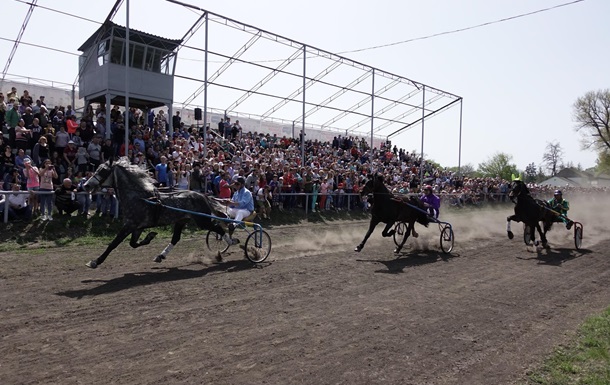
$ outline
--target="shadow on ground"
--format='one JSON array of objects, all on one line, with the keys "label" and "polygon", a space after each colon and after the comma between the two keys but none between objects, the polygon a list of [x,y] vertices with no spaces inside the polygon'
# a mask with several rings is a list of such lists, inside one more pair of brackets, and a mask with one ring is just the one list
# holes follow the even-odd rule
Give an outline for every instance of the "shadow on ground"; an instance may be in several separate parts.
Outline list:
[{"label": "shadow on ground", "polygon": [[386,273],[393,274],[404,273],[407,268],[425,265],[438,262],[446,262],[453,258],[459,257],[459,254],[446,254],[439,251],[431,250],[423,250],[421,251],[412,251],[407,254],[405,253],[398,255],[395,259],[387,260],[367,260],[359,259],[358,262],[363,262],[378,263],[383,265],[387,268],[374,271],[377,273]]},{"label": "shadow on ground", "polygon": [[592,251],[587,249],[581,249],[579,250],[567,248],[556,248],[537,250],[533,248],[527,248],[532,254],[532,256],[526,258],[522,257],[517,257],[518,259],[527,260],[537,260],[539,265],[561,266],[564,262],[592,253]]},{"label": "shadow on ground", "polygon": [[113,293],[137,287],[163,282],[168,282],[200,278],[208,274],[218,272],[235,272],[253,268],[253,267],[262,268],[261,264],[254,265],[250,262],[246,260],[237,260],[207,266],[202,270],[185,269],[180,267],[158,268],[154,271],[150,271],[134,273],[127,273],[122,276],[106,280],[97,279],[83,280],[82,284],[92,284],[101,283],[101,285],[83,289],[65,291],[56,293],[56,295],[72,298],[80,299],[86,296],[95,296]]}]

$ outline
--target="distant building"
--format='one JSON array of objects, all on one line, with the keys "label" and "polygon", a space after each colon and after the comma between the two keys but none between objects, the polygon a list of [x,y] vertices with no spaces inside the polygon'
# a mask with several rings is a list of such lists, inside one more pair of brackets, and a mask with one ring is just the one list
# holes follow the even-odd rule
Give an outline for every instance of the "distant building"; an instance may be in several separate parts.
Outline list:
[{"label": "distant building", "polygon": [[543,185],[555,187],[566,187],[566,186],[587,188],[588,187],[610,187],[610,175],[602,174],[598,174],[594,175],[590,173],[573,168],[565,168],[560,171],[554,176],[539,183],[539,185]]}]

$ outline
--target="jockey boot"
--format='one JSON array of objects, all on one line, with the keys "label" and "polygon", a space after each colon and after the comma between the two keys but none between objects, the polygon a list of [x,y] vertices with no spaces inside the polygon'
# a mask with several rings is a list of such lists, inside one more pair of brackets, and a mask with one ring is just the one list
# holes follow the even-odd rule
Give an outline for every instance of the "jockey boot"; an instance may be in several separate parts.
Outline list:
[{"label": "jockey boot", "polygon": [[234,245],[239,243],[239,240],[235,239],[233,239],[227,234],[226,233],[223,237],[224,240],[230,245]]},{"label": "jockey boot", "polygon": [[574,223],[574,222],[570,220],[566,225],[567,230],[570,230],[572,227]]}]

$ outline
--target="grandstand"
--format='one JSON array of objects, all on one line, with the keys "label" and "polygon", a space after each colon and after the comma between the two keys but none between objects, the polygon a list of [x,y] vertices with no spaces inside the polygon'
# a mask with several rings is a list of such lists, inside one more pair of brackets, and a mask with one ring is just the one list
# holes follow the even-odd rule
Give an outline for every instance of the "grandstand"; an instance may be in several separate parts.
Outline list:
[{"label": "grandstand", "polygon": [[[246,130],[298,137],[299,133],[304,130],[308,139],[330,139],[337,135],[366,137],[374,147],[409,130],[421,128],[421,153],[425,153],[423,137],[427,120],[452,107],[461,105],[462,98],[449,92],[350,59],[229,18],[189,4],[171,0],[178,10],[188,9],[181,22],[185,29],[178,51],[177,62],[185,51],[189,56],[196,55],[202,58],[205,75],[201,77],[201,66],[194,73],[184,66],[174,74],[175,88],[183,90],[181,94],[176,93],[168,111],[181,110],[184,123],[198,124],[193,119],[194,108],[203,108],[205,121],[213,126],[224,114],[238,120]],[[73,88],[75,97],[57,97],[60,104],[73,104],[80,108],[83,101],[78,101],[78,81],[67,91],[70,96]],[[113,22],[119,10],[127,7],[125,1],[117,0],[104,21]],[[5,89],[17,80],[4,73],[0,88]],[[269,52],[285,58],[271,64],[260,61],[269,58]],[[36,8],[35,0],[31,3],[30,12],[53,12],[47,8]],[[74,16],[63,10],[58,19]],[[461,132],[461,114],[454,127]],[[54,93],[45,89],[36,95]],[[62,47],[75,51],[81,41],[73,47]],[[21,29],[27,29],[27,19]],[[57,87],[53,84],[45,87]]]}]

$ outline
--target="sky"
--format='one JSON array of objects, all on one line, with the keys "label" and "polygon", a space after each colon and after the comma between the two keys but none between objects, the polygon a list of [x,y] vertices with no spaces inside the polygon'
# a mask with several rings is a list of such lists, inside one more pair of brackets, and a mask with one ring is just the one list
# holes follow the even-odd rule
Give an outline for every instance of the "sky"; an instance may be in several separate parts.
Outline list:
[{"label": "sky", "polygon": [[[573,117],[573,102],[587,92],[610,88],[610,50],[609,0],[588,0],[531,15],[425,39],[419,38],[501,20],[571,2],[567,0],[467,0],[404,1],[322,0],[298,1],[260,0],[191,0],[186,2],[238,21],[329,52],[338,53],[353,60],[463,97],[461,108],[462,149],[459,154],[460,105],[425,121],[424,127],[424,154],[444,166],[471,164],[475,167],[500,152],[509,154],[521,171],[530,163],[540,165],[548,142],[559,142],[563,150],[563,160],[587,168],[595,166],[596,154],[591,150],[583,150]],[[22,42],[46,46],[76,54],[80,46],[99,26],[109,13],[114,1],[39,0],[22,38]],[[130,28],[170,38],[182,38],[198,17],[196,12],[163,0],[130,0]],[[78,56],[20,45],[7,73],[69,83],[75,82],[78,69]],[[4,19],[14,27],[0,32],[0,64],[5,65],[16,37],[29,7],[24,1],[1,0]],[[177,73],[190,77],[203,77],[203,52],[184,48],[178,54]],[[261,43],[247,58],[274,66],[294,52],[282,46]],[[235,51],[246,43],[251,35],[239,36],[232,32],[214,32],[211,22],[211,49]],[[413,129],[391,138],[394,144],[407,150],[421,150],[421,124]],[[240,65],[223,76],[231,76],[247,88],[264,77],[265,72],[258,69],[241,70]],[[174,101],[185,101],[201,84],[181,80],[175,82]],[[241,93],[217,92],[208,96],[208,107],[225,108]],[[253,100],[239,106],[239,111],[257,113],[267,109]],[[354,71],[344,67],[332,78],[338,82],[358,77]],[[189,46],[204,47],[204,34],[201,28],[188,42]],[[288,93],[300,86],[282,80],[276,89]],[[126,25],[125,1],[113,22]],[[315,60],[310,60],[308,75],[313,76],[318,68]],[[220,66],[217,58],[211,58],[209,73]],[[78,14],[87,21],[66,14]],[[60,10],[63,14],[42,7]]]}]

